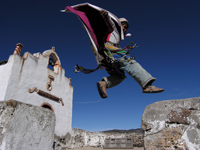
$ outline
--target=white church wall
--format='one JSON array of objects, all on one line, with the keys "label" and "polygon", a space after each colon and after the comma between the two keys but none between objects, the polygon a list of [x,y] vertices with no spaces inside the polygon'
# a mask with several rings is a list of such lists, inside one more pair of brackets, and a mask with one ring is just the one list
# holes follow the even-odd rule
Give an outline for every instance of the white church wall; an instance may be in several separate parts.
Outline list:
[{"label": "white church wall", "polygon": [[[64,136],[69,132],[71,132],[72,114],[72,108],[73,88],[71,85],[71,79],[65,78],[65,70],[60,67],[58,73],[56,73],[52,70],[48,68],[49,61],[49,57],[45,56],[44,57],[41,53],[37,53],[36,57],[31,54],[27,52],[23,57],[16,55],[11,55],[9,59],[7,64],[0,66],[0,100],[5,100],[13,99],[19,101],[37,106],[41,106],[45,104],[51,107],[56,116],[56,121],[55,134],[60,137]],[[57,98],[59,101],[52,100],[52,98],[49,98],[49,95]],[[52,89],[48,91],[47,83],[50,83]],[[38,92],[44,94],[42,95],[38,94]],[[56,53],[52,51],[54,54]],[[53,76],[53,80],[51,79]]]},{"label": "white church wall", "polygon": [[6,64],[0,66],[0,100],[3,100],[5,96],[7,87],[8,87],[8,84],[9,78],[11,74],[11,70],[13,65],[14,57],[10,57],[9,60],[10,61]]}]

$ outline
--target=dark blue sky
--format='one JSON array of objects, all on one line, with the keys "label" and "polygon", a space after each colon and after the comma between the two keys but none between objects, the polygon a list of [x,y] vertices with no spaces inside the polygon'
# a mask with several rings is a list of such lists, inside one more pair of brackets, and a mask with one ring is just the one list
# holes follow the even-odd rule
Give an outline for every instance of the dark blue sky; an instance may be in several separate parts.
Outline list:
[{"label": "dark blue sky", "polygon": [[[195,97],[199,97],[200,89],[199,83],[200,65],[200,43],[200,1],[198,0],[140,0],[125,0],[121,1],[111,0],[90,0],[86,1],[78,0],[20,0],[0,0],[0,52],[0,60],[8,59],[9,55],[13,54],[16,43],[21,42],[24,46],[21,53],[28,52],[33,53],[42,52],[55,46],[57,54],[60,58],[62,67],[65,69],[67,78],[72,78],[72,86],[74,86],[73,111],[73,127],[91,131],[95,131],[111,129],[124,129],[139,128],[143,112],[146,106],[157,101]],[[81,23],[75,15],[70,13],[62,13],[59,11],[68,6],[88,2],[108,10],[119,17],[125,17],[129,21],[130,27],[128,31],[133,35],[127,38],[121,43],[122,47],[133,41],[140,46],[132,50],[131,53],[141,65],[157,79],[154,85],[164,88],[165,92],[158,94],[143,94],[141,88],[132,78],[127,75],[128,78],[116,87],[108,90],[108,99],[101,99],[96,88],[96,83],[103,77],[108,75],[105,70],[101,71],[99,70],[91,74],[86,75],[81,73],[76,74],[73,72],[75,64],[79,64],[87,68],[96,68],[96,62],[92,53],[88,36]]]}]

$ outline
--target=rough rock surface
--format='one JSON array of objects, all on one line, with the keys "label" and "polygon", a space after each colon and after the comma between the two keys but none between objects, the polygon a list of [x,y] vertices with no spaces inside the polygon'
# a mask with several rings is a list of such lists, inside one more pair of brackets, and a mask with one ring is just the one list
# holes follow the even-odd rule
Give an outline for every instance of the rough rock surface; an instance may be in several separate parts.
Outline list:
[{"label": "rough rock surface", "polygon": [[170,100],[157,102],[147,106],[143,114],[142,118],[142,122],[141,126],[144,131],[144,146],[146,150],[160,150],[164,149],[177,150],[200,150],[200,98],[188,98],[190,99]]},{"label": "rough rock surface", "polygon": [[55,116],[53,112],[49,110],[44,108],[18,102],[11,100],[12,101],[8,101],[0,102],[0,150],[51,150],[52,148],[54,136],[55,122]]}]

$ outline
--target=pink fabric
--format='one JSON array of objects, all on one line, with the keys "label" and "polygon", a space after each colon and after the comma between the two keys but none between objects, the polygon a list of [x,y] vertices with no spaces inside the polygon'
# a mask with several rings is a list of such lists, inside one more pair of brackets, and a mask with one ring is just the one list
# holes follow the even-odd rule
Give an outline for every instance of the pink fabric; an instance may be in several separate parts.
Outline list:
[{"label": "pink fabric", "polygon": [[110,33],[107,38],[106,41],[107,43],[109,41],[111,34],[112,33]]},{"label": "pink fabric", "polygon": [[87,17],[84,12],[82,12],[75,9],[77,8],[73,8],[69,6],[68,6],[64,9],[66,9],[75,14],[79,17],[80,17],[87,27],[89,32],[97,47],[99,48],[99,47],[96,36],[93,30]]}]

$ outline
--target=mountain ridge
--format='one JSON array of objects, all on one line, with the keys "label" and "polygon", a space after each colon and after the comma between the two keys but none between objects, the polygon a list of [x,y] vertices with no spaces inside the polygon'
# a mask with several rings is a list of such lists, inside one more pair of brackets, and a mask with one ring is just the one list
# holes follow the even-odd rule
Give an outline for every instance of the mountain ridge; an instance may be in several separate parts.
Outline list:
[{"label": "mountain ridge", "polygon": [[107,133],[113,132],[116,133],[143,133],[143,132],[142,128],[139,128],[135,129],[131,129],[127,130],[119,129],[115,129],[103,131],[100,132]]}]

